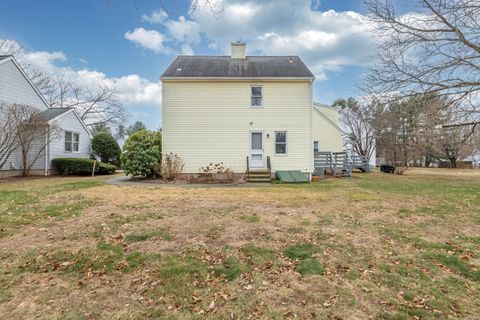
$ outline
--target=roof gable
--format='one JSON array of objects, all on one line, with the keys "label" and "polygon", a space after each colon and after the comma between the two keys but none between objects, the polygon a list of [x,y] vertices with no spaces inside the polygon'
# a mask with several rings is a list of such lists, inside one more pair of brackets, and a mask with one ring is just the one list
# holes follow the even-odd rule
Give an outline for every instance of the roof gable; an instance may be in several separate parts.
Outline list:
[{"label": "roof gable", "polygon": [[178,56],[161,76],[162,80],[169,79],[196,78],[285,78],[314,79],[314,75],[306,66],[298,56],[248,56],[244,59],[233,59],[229,56]]},{"label": "roof gable", "polygon": [[[23,69],[18,63],[12,55],[0,55],[0,65],[10,62],[11,62],[16,69],[20,74],[22,79],[27,83],[27,86],[33,90],[33,94],[38,97],[38,98],[45,109],[49,107],[49,105],[43,96],[32,82]],[[31,107],[35,107],[39,108],[41,106],[37,104],[37,105]],[[11,79],[8,75],[6,79]],[[11,103],[16,102],[14,101],[10,101]],[[0,73],[2,70],[2,68],[0,68]],[[1,81],[1,76],[0,79]]]}]

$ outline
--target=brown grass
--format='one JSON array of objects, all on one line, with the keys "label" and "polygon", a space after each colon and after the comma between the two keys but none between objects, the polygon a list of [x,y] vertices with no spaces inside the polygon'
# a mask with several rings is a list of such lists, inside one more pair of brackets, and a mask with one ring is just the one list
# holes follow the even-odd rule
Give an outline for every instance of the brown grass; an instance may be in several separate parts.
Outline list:
[{"label": "brown grass", "polygon": [[[101,181],[84,178],[56,178],[0,183],[0,313],[14,318],[119,319],[155,318],[276,319],[299,317],[305,319],[321,318],[362,319],[368,318],[399,319],[475,318],[480,312],[480,302],[477,295],[480,288],[479,232],[480,186],[478,172],[470,170],[411,169],[403,176],[376,173],[356,175],[353,179],[340,179],[303,185],[275,185],[262,188],[135,188],[101,185]],[[286,248],[298,256],[298,260],[286,257]],[[301,250],[306,243],[309,251],[304,254]]]}]

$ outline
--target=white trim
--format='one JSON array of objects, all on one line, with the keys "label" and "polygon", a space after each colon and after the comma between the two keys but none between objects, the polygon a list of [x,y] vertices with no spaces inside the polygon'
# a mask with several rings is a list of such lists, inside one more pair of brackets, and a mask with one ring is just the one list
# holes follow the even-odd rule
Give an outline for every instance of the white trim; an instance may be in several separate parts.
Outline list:
[{"label": "white trim", "polygon": [[313,83],[315,79],[312,79],[310,83],[309,98],[309,127],[308,142],[310,146],[308,149],[309,163],[309,181],[311,181],[312,175],[314,171],[314,155],[312,146],[313,136],[313,110],[312,112],[313,106]]},{"label": "white trim", "polygon": [[45,141],[45,148],[44,152],[45,158],[45,164],[44,175],[47,176],[48,174],[48,170],[49,152],[49,145],[50,147],[49,138],[49,134],[50,136],[49,130],[49,126],[46,126]]},{"label": "white trim", "polygon": [[[80,149],[81,143],[81,138],[80,140],[81,135],[80,132],[76,131],[68,130],[64,130],[63,144],[64,150],[63,154],[74,154],[81,153],[81,147]],[[72,137],[71,135],[71,151],[67,151],[65,147],[66,141],[66,133],[71,133]],[[73,146],[74,146],[75,141],[74,139],[74,135],[78,135],[78,149],[79,150],[75,151]]]},{"label": "white trim", "polygon": [[[253,109],[263,109],[264,107],[264,90],[263,85],[259,84],[251,84],[250,87],[250,108]],[[252,89],[253,87],[257,87],[261,88],[261,97],[260,95],[261,101],[261,105],[259,106],[253,106],[252,103],[253,94],[252,93]],[[257,96],[256,98],[258,98]]]},{"label": "white trim", "polygon": [[318,109],[316,105],[315,105],[313,109],[323,118],[332,126],[343,135],[346,134],[342,129],[338,126],[320,110]]},{"label": "white trim", "polygon": [[328,106],[328,105],[317,102],[313,102],[313,106],[316,107],[318,107],[330,110],[333,109],[337,111],[341,111],[341,108],[336,106]]},{"label": "white trim", "polygon": [[[274,133],[274,155],[277,157],[287,157],[288,155],[288,137],[289,135],[287,130],[275,130]],[[279,133],[285,133],[285,153],[277,153],[276,148],[277,141],[276,140],[276,135],[277,131]],[[282,143],[284,142],[280,142],[278,143]]]},{"label": "white trim", "polygon": [[73,112],[76,117],[81,124],[82,126],[89,136],[91,138],[93,137],[90,131],[86,126],[77,113],[74,108],[71,108],[69,109],[57,116],[53,118],[48,121],[48,124],[50,124],[55,121],[56,121],[66,115],[70,112]]},{"label": "white trim", "polygon": [[46,109],[49,109],[49,104],[36,87],[32,82],[23,69],[18,63],[14,57],[12,56],[7,57],[7,58],[0,60],[0,64],[4,63],[8,61],[12,61],[13,63],[27,81],[28,83],[34,90],[43,103]]},{"label": "white trim", "polygon": [[[264,130],[257,130],[253,129],[249,131],[248,140],[249,138],[249,148],[248,152],[249,156],[249,164],[250,168],[261,169],[259,168],[264,168],[266,167],[265,150],[265,137]],[[252,133],[261,133],[262,137],[262,166],[253,166],[251,165],[252,157]],[[257,150],[259,149],[254,149]]]}]

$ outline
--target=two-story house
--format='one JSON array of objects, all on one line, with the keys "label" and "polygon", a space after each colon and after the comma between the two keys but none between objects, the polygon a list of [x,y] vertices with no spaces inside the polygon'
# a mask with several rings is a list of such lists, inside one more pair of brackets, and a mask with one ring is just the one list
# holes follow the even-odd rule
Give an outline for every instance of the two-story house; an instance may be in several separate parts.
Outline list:
[{"label": "two-story house", "polygon": [[[313,74],[298,56],[246,56],[246,43],[234,42],[231,46],[231,56],[178,56],[167,69],[160,78],[163,83],[163,117],[162,136],[164,153],[172,152],[182,157],[185,163],[184,174],[197,174],[200,167],[213,163],[222,162],[236,173],[242,174],[249,170],[266,170],[271,167],[272,174],[280,170],[299,170],[308,177],[313,173],[313,158],[314,144],[312,86],[315,78]],[[318,148],[320,132],[316,131],[315,143]],[[337,136],[341,140],[341,135],[337,131]]]}]

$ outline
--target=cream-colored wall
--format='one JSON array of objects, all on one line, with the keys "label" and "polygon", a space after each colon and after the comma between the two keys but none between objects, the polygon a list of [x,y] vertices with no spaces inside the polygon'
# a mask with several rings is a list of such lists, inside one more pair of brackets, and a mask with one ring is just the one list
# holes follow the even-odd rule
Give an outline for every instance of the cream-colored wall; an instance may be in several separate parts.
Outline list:
[{"label": "cream-colored wall", "polygon": [[[182,157],[185,162],[184,173],[198,173],[200,167],[217,162],[222,162],[239,174],[246,171],[246,159],[250,150],[250,130],[264,130],[265,158],[271,156],[272,170],[300,170],[304,172],[312,172],[313,151],[310,126],[311,120],[311,81],[270,82],[254,81],[163,81],[163,120],[162,133],[164,153],[173,152]],[[287,131],[287,155],[274,155],[275,138],[275,131]],[[263,108],[251,108],[250,89],[253,84],[263,86]]]},{"label": "cream-colored wall", "polygon": [[313,112],[313,141],[319,141],[319,151],[339,152],[344,151],[342,134],[339,130],[323,117],[320,114],[320,112],[328,118],[332,122],[339,128],[338,112],[335,108],[319,107],[314,107]]}]

